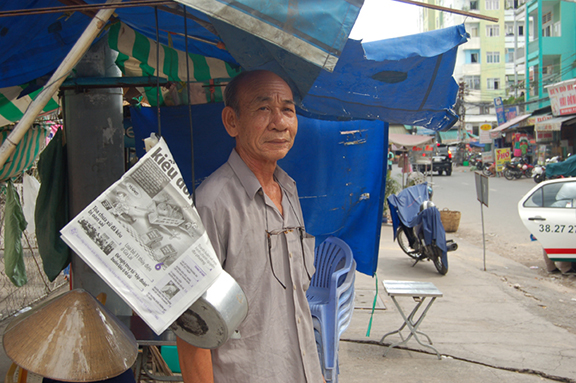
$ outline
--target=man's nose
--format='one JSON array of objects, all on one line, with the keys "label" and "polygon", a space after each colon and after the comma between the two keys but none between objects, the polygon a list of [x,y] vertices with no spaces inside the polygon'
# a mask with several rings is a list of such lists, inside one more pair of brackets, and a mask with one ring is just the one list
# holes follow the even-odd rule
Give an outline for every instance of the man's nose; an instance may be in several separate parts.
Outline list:
[{"label": "man's nose", "polygon": [[271,129],[274,129],[279,131],[283,131],[287,129],[288,125],[286,121],[286,116],[283,114],[281,109],[274,109],[273,111],[271,120],[269,125]]}]

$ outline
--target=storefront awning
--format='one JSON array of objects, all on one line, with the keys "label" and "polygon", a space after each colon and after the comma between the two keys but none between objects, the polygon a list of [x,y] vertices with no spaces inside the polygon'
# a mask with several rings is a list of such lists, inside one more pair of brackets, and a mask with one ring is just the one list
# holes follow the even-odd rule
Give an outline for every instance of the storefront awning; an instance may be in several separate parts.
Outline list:
[{"label": "storefront awning", "polygon": [[503,131],[504,131],[525,120],[530,117],[531,114],[526,114],[517,117],[505,123],[500,125],[494,129],[493,129],[489,132],[491,140],[492,139],[496,139],[501,137]]},{"label": "storefront awning", "polygon": [[389,142],[397,146],[401,146],[409,148],[415,146],[419,146],[434,140],[433,136],[412,135],[408,134],[399,134],[389,133]]},{"label": "storefront awning", "polygon": [[562,126],[566,122],[573,122],[569,120],[574,120],[576,123],[576,115],[569,115],[571,116],[558,117],[535,123],[535,131],[560,131]]}]

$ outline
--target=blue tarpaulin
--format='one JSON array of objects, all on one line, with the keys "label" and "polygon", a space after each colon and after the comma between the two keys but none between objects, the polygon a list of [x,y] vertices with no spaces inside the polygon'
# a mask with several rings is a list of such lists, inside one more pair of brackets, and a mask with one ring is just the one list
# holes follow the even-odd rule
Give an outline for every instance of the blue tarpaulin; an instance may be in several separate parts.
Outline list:
[{"label": "blue tarpaulin", "polygon": [[322,72],[304,99],[302,107],[310,116],[347,116],[353,118],[378,119],[392,123],[415,125],[436,130],[448,129],[459,119],[452,109],[457,96],[458,86],[452,76],[458,46],[468,40],[463,24],[455,27],[415,35],[363,44],[357,41],[349,40],[333,73]]},{"label": "blue tarpaulin", "polygon": [[[383,203],[387,151],[381,149],[388,146],[387,125],[380,121],[358,121],[340,122],[316,120],[300,116],[298,132],[294,146],[286,158],[279,162],[280,166],[292,176],[297,183],[307,231],[315,235],[317,245],[330,235],[340,237],[353,249],[358,271],[373,276],[377,267]],[[193,106],[195,179],[199,183],[227,160],[235,142],[226,132],[221,122],[220,113],[223,107],[222,103]],[[161,108],[162,135],[168,144],[190,190],[191,190],[191,168],[190,132],[187,106]],[[131,114],[137,145],[137,154],[141,157],[144,153],[142,140],[157,130],[157,113],[155,108],[131,108]]]},{"label": "blue tarpaulin", "polygon": [[[345,39],[362,3],[348,0],[331,0],[329,10],[323,2],[299,0],[299,12],[280,23],[282,28],[302,28],[312,40],[312,44],[323,48],[333,58],[340,57],[333,72],[326,71],[294,53],[191,8],[187,7],[187,26],[189,52],[219,59],[249,69],[263,68],[272,70],[284,77],[294,86],[299,100],[300,114],[319,119],[335,120],[350,119],[378,119],[386,122],[422,126],[436,130],[448,129],[458,119],[451,108],[456,100],[457,86],[452,76],[457,47],[466,41],[467,36],[463,25],[426,33],[363,44],[357,41]],[[28,83],[51,73],[59,64],[90,20],[88,16],[75,11],[71,17],[62,13],[20,16],[2,18],[0,25],[0,49],[5,52],[0,62],[0,88]],[[159,7],[158,14],[159,40],[163,44],[185,52],[184,21],[182,9]],[[148,38],[156,40],[156,24],[154,8],[150,7],[117,8],[115,21],[122,21]],[[17,2],[0,0],[0,10],[62,6],[58,0],[25,0]],[[320,16],[335,8],[328,24],[335,40],[331,49],[324,41],[330,33],[323,23],[327,18]],[[279,0],[265,2],[275,11],[282,12],[288,2]],[[320,28],[321,38],[310,31]],[[294,34],[301,37],[297,29],[291,29]],[[245,2],[232,2],[240,7]],[[214,4],[228,2],[214,0]],[[333,15],[340,15],[339,23]],[[86,3],[98,3],[90,0]]]}]

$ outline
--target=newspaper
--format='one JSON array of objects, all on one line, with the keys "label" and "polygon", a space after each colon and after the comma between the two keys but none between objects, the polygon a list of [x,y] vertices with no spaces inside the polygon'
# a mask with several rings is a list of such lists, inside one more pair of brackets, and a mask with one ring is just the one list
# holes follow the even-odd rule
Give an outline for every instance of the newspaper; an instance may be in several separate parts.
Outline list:
[{"label": "newspaper", "polygon": [[62,239],[144,320],[155,333],[159,335],[199,298],[210,286],[222,270],[219,262],[178,168],[164,140],[160,141],[119,180],[97,198],[61,230]]}]

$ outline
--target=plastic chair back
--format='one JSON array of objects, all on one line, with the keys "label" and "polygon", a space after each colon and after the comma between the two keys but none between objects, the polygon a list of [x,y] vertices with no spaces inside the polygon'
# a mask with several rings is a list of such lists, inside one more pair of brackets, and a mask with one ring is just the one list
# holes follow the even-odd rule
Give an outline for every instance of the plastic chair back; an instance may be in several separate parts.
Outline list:
[{"label": "plastic chair back", "polygon": [[321,344],[317,344],[324,376],[327,382],[337,382],[338,368],[338,353],[340,336],[350,323],[354,306],[354,285],[356,265],[350,248],[343,240],[333,237],[329,237],[316,248],[314,263],[317,271],[312,278],[311,284],[307,294],[314,325],[316,340],[320,338]]}]

